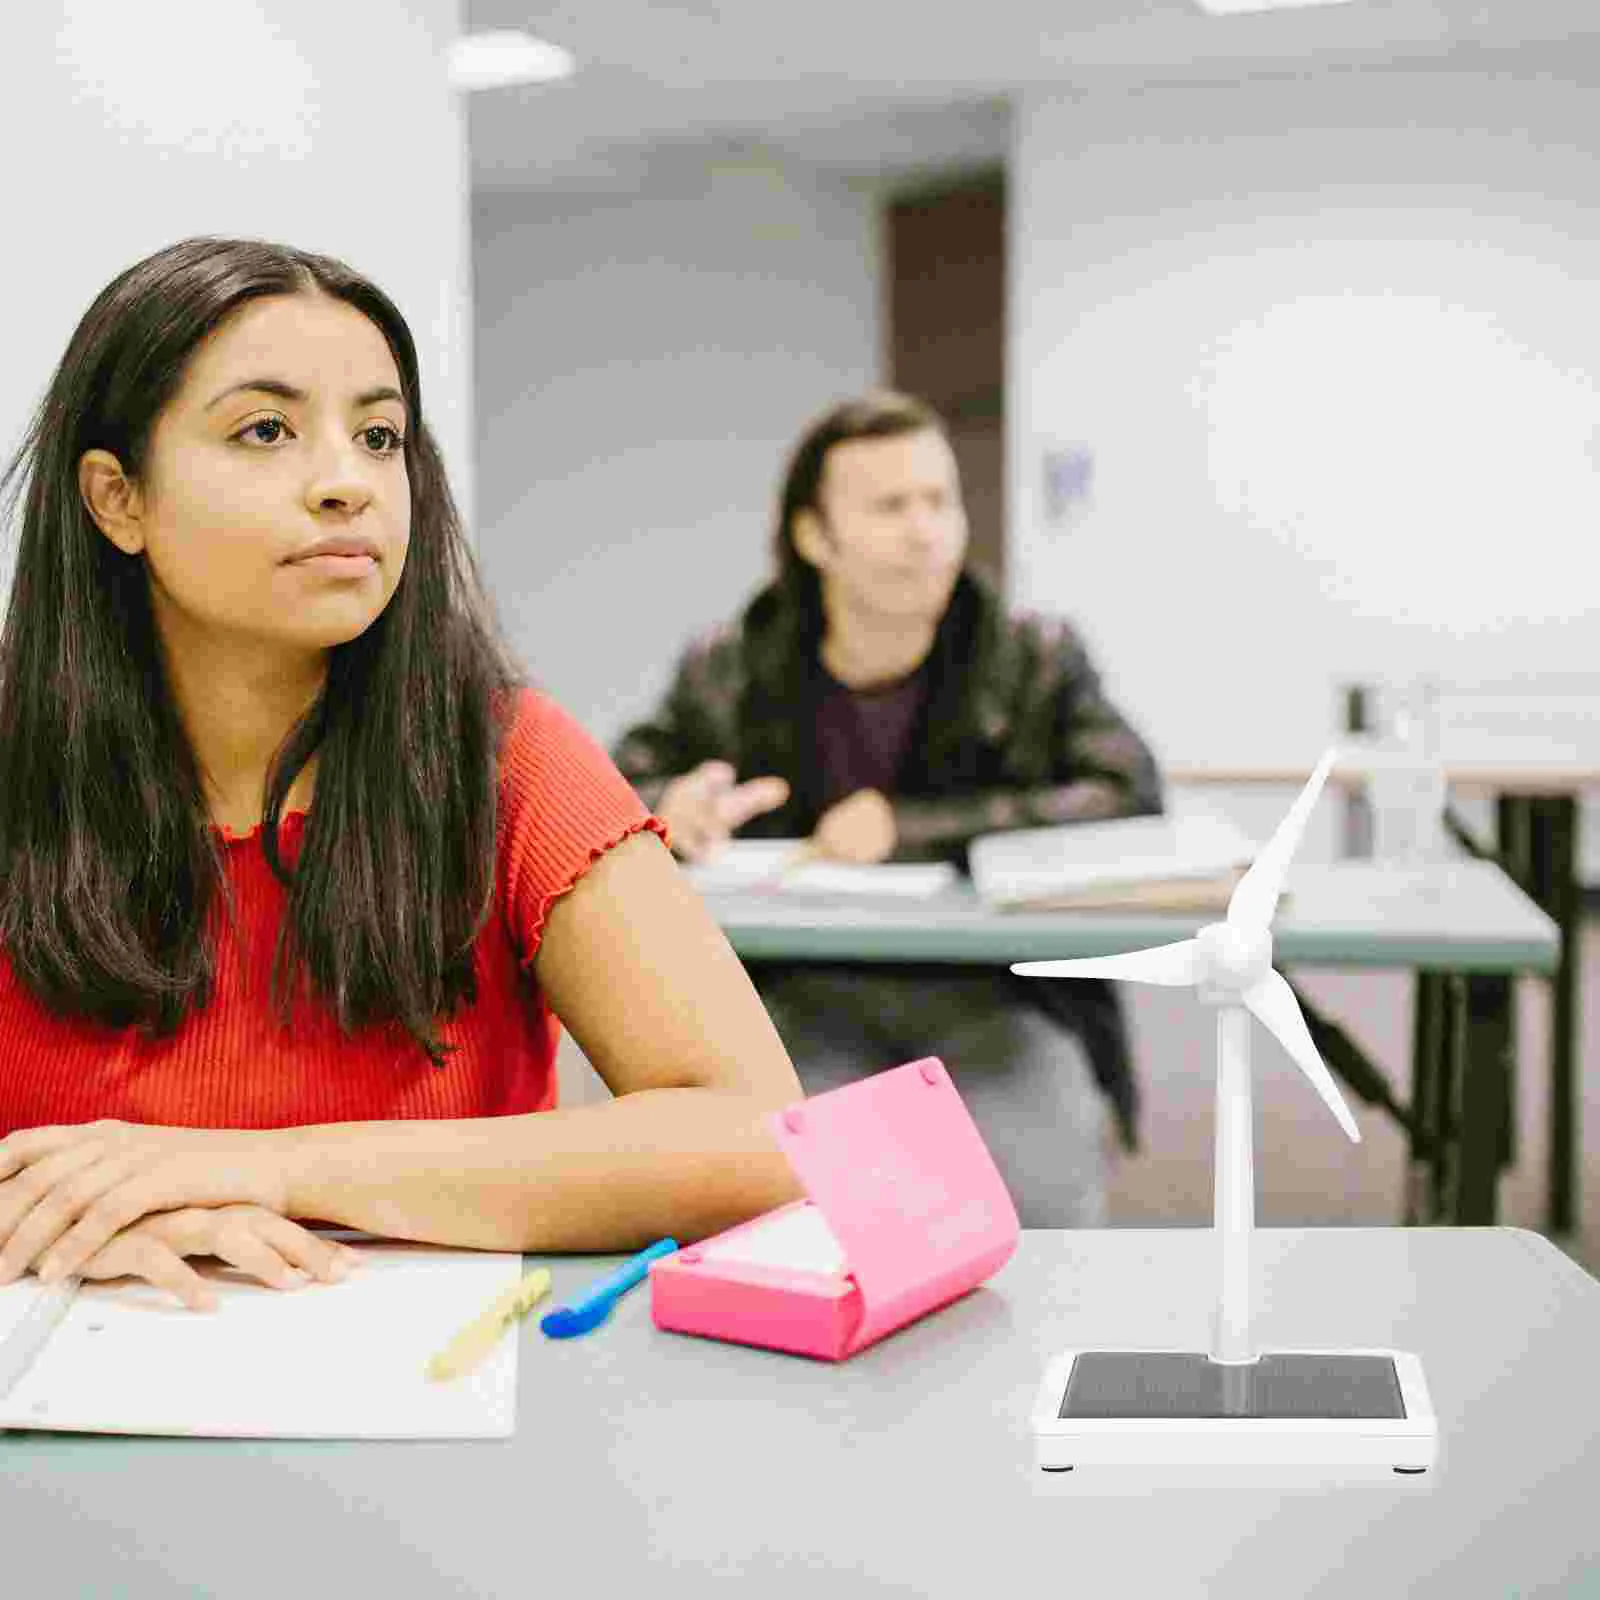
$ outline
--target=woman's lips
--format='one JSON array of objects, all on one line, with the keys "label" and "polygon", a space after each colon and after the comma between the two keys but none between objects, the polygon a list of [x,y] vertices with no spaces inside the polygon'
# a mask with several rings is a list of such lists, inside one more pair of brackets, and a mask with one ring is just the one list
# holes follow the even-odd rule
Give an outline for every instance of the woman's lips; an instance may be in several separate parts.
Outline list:
[{"label": "woman's lips", "polygon": [[325,576],[340,578],[359,578],[375,570],[378,564],[375,556],[369,553],[323,553],[299,558],[291,562],[291,566]]}]

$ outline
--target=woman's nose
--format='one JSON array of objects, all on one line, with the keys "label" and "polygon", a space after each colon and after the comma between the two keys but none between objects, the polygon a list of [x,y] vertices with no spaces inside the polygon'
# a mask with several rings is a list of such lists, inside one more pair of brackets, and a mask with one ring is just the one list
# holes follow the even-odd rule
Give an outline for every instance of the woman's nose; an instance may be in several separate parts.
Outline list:
[{"label": "woman's nose", "polygon": [[321,511],[340,509],[350,512],[360,511],[372,500],[373,492],[368,470],[353,442],[337,446],[329,446],[320,453],[306,491],[306,500],[311,509]]}]

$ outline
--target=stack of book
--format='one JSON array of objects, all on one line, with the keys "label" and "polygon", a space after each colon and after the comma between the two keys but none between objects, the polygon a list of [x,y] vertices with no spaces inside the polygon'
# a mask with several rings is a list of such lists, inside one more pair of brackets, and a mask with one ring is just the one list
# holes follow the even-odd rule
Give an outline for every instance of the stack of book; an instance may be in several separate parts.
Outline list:
[{"label": "stack of book", "polygon": [[1259,846],[1222,815],[1199,811],[1169,816],[1132,818],[985,834],[973,840],[968,862],[976,892],[987,905],[1001,910],[1134,909],[1207,912],[1225,910],[1232,890],[1255,855]]}]

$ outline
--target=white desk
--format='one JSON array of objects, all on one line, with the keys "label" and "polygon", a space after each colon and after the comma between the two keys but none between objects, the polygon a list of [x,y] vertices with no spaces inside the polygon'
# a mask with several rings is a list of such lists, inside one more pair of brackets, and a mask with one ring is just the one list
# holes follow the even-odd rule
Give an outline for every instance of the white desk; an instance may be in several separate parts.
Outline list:
[{"label": "white desk", "polygon": [[[1033,1232],[989,1286],[840,1366],[656,1332],[641,1287],[595,1335],[558,1344],[523,1325],[518,1436],[509,1441],[362,1444],[123,1439],[5,1434],[4,1563],[26,1593],[142,1599],[200,1594],[234,1600],[353,1594],[410,1597],[650,1594],[701,1600],[719,1578],[762,1600],[831,1597],[1119,1596],[1451,1600],[1600,1594],[1600,1383],[1600,1286],[1538,1236],[1512,1229],[1325,1230],[1258,1234],[1259,1334],[1267,1342],[1399,1346],[1421,1355],[1440,1422],[1440,1463],[1427,1475],[1342,1484],[1308,1476],[1274,1485],[1194,1471],[1161,1479],[1122,1468],[1049,1475],[1034,1468],[1028,1414],[1046,1360],[1064,1346],[1136,1340],[1204,1350],[1212,1304],[1211,1238],[1207,1230]],[[552,1260],[556,1298],[588,1280],[604,1262]]]}]

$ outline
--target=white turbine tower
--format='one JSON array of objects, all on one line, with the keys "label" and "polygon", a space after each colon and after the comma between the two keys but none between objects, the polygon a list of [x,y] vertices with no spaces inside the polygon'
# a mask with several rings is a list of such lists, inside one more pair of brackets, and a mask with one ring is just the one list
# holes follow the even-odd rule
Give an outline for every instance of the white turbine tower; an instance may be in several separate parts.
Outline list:
[{"label": "white turbine tower", "polygon": [[1359,1130],[1311,1038],[1291,988],[1272,965],[1271,923],[1287,868],[1336,756],[1327,751],[1273,837],[1232,892],[1224,921],[1203,927],[1194,938],[1150,949],[1105,957],[1019,963],[1011,969],[1020,975],[1117,978],[1171,986],[1193,986],[1217,1014],[1217,1107],[1215,1127],[1214,1213],[1220,1248],[1220,1293],[1212,1358],[1231,1365],[1255,1361],[1250,1332],[1249,1249],[1253,1220],[1253,1177],[1249,1018],[1252,1013],[1272,1032],[1310,1081],[1352,1141],[1360,1142]]},{"label": "white turbine tower", "polygon": [[[1035,1419],[1041,1466],[1065,1467],[1064,1452],[1080,1460],[1275,1461],[1359,1461],[1374,1445],[1403,1472],[1432,1462],[1433,1416],[1416,1358],[1397,1352],[1299,1352],[1277,1356],[1270,1381],[1252,1386],[1250,1370],[1261,1361],[1251,1333],[1250,1253],[1254,1195],[1249,1047],[1252,1014],[1280,1041],[1354,1143],[1361,1133],[1308,1031],[1292,989],[1273,967],[1271,925],[1287,869],[1338,752],[1325,754],[1281,824],[1232,892],[1224,919],[1177,943],[1112,956],[1017,963],[1011,970],[1023,976],[1107,978],[1196,988],[1201,1000],[1216,1010],[1217,1070],[1214,1201],[1220,1280],[1210,1362],[1222,1370],[1215,1388],[1222,1415],[1193,1410],[1197,1388],[1174,1410],[1164,1410],[1150,1397],[1165,1383],[1194,1384],[1195,1374],[1180,1377],[1151,1352],[1125,1353],[1123,1360],[1145,1359],[1143,1374],[1120,1380],[1127,1394],[1138,1396],[1138,1415],[1091,1408],[1089,1423],[1070,1424],[1062,1387],[1070,1377],[1072,1357],[1052,1365]],[[1362,1362],[1391,1362],[1398,1410],[1346,1411],[1351,1385],[1376,1377]],[[1104,1430],[1118,1422],[1132,1422],[1133,1450]],[[1161,1429],[1182,1419],[1195,1424],[1186,1432]]]}]

